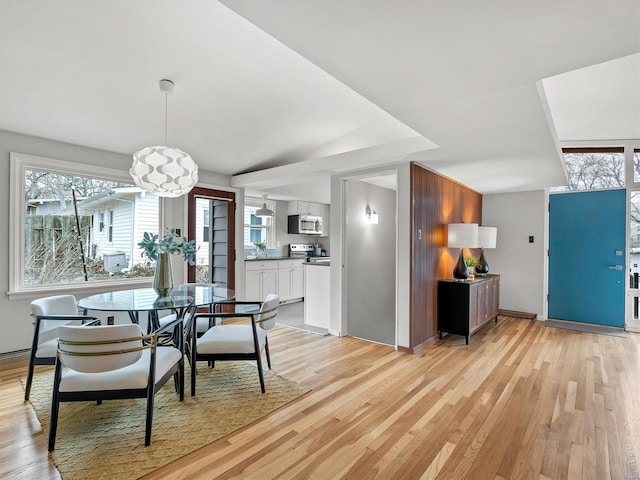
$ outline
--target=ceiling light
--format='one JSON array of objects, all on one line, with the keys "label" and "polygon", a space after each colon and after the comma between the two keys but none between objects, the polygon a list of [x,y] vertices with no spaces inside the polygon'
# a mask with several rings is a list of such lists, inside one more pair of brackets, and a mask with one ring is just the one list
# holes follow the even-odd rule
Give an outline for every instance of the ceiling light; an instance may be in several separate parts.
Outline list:
[{"label": "ceiling light", "polygon": [[262,218],[270,217],[274,217],[274,211],[268,208],[267,209],[266,202],[267,196],[262,196],[263,202],[263,206],[257,210],[256,209],[255,216],[258,217],[264,217]]},{"label": "ceiling light", "polygon": [[144,190],[162,197],[178,197],[187,193],[198,183],[198,167],[189,154],[177,148],[167,146],[167,116],[168,94],[173,92],[174,84],[171,80],[164,79],[159,82],[161,91],[165,94],[165,146],[148,146],[133,154],[133,163],[129,172],[136,184]]}]

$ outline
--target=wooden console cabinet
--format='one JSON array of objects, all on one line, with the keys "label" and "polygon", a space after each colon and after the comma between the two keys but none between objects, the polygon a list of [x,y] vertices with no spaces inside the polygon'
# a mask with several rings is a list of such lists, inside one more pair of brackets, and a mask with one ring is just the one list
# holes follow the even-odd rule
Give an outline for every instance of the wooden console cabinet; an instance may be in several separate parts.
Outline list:
[{"label": "wooden console cabinet", "polygon": [[465,336],[467,346],[469,342],[469,336],[476,330],[493,319],[497,322],[499,303],[500,275],[489,274],[483,277],[477,275],[474,280],[457,281],[453,279],[440,280],[438,284],[438,332],[441,339],[444,332],[457,334]]}]

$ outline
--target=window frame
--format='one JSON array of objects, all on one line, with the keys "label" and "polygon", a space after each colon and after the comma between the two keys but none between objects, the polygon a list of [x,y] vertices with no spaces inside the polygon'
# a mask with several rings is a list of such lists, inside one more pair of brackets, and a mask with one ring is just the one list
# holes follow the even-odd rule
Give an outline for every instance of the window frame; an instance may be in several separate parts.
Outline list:
[{"label": "window frame", "polygon": [[[25,176],[25,170],[40,170],[68,175],[89,177],[103,180],[122,181],[129,183],[133,183],[127,171],[15,152],[10,152],[9,224],[9,299],[48,294],[71,293],[75,292],[86,294],[93,292],[104,291],[106,286],[110,289],[119,289],[127,286],[136,287],[151,286],[153,277],[128,278],[77,283],[37,285],[30,286],[24,285],[25,223],[26,225]],[[164,199],[160,196],[158,211],[158,231],[162,231],[164,214]]]},{"label": "window frame", "polygon": [[[251,246],[244,244],[245,233],[247,228],[260,228],[266,230],[267,248],[275,248],[276,238],[276,206],[274,201],[269,201],[263,202],[261,199],[250,197],[245,197],[243,216],[243,249]],[[265,203],[268,208],[274,211],[274,215],[271,221],[271,225],[246,224],[244,222],[247,207],[254,207],[261,208],[264,202]]]}]

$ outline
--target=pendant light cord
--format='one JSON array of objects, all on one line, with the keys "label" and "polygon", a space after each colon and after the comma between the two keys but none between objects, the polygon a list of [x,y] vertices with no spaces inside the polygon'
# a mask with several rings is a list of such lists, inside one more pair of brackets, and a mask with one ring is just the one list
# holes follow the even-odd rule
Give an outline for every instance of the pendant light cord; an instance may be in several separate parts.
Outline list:
[{"label": "pendant light cord", "polygon": [[168,137],[167,133],[168,129],[167,123],[168,125],[168,93],[165,92],[165,146],[168,146]]}]

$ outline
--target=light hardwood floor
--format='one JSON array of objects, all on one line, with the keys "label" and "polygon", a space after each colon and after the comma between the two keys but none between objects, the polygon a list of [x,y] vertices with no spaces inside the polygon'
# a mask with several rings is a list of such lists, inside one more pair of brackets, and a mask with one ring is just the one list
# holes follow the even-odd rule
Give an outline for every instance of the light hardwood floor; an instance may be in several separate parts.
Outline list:
[{"label": "light hardwood floor", "polygon": [[[542,322],[502,317],[497,324],[492,323],[471,337],[470,346],[465,346],[463,337],[449,336],[417,355],[399,353],[390,348],[350,338],[323,337],[277,326],[270,334],[274,372],[312,387],[312,392],[252,424],[148,475],[145,479],[369,479],[640,479],[640,334],[629,333],[627,339],[544,327]],[[29,405],[22,402],[23,391],[17,377],[26,371],[23,363],[3,367],[0,377],[0,478],[60,478],[47,456],[45,438]]]}]

